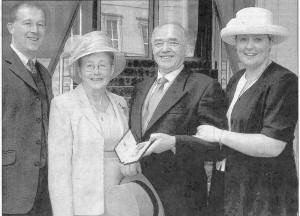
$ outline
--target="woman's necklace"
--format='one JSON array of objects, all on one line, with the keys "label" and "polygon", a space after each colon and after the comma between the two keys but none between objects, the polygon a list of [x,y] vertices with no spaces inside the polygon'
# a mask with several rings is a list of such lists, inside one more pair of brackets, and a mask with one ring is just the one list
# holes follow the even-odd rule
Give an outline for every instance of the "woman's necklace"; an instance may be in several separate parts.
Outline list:
[{"label": "woman's necklace", "polygon": [[104,116],[106,113],[108,109],[110,103],[108,98],[106,94],[103,95],[105,96],[100,97],[100,99],[96,101],[95,100],[91,100],[91,105],[94,111],[97,115],[98,116],[99,116],[101,121],[105,120],[104,119]]},{"label": "woman's necklace", "polygon": [[250,78],[249,79],[249,75],[248,77],[247,74],[244,75],[246,80],[245,84],[240,93],[241,96],[247,89],[248,89],[259,79],[262,74],[271,63],[272,62],[269,58],[268,62],[267,60],[262,67],[258,69],[259,72],[255,74],[257,75]]}]

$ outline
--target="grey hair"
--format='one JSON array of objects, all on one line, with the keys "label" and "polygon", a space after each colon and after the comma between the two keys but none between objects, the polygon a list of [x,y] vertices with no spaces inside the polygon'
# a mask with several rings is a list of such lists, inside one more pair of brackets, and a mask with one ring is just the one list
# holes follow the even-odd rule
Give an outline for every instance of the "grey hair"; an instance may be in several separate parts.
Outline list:
[{"label": "grey hair", "polygon": [[153,43],[153,38],[157,31],[163,27],[167,25],[170,25],[178,27],[183,33],[184,37],[184,41],[186,45],[187,44],[190,37],[188,32],[187,31],[180,23],[175,22],[171,22],[169,23],[164,23],[155,27],[152,33],[151,38],[151,43]]}]

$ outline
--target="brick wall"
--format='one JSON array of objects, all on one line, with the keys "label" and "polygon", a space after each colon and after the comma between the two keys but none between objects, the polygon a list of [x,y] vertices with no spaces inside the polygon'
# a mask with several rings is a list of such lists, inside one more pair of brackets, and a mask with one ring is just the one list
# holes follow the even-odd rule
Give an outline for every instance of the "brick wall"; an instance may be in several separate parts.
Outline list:
[{"label": "brick wall", "polygon": [[[129,101],[134,87],[137,83],[148,77],[154,77],[157,71],[157,66],[154,60],[146,59],[139,59],[141,60],[133,59],[127,59],[126,67],[124,71],[116,78],[111,81],[109,85],[109,89],[113,92],[119,95],[123,96]],[[217,79],[218,74],[217,70],[210,70],[210,62],[199,60],[201,59],[189,59],[184,63],[185,67],[189,68],[193,71],[205,74],[214,78]]]}]

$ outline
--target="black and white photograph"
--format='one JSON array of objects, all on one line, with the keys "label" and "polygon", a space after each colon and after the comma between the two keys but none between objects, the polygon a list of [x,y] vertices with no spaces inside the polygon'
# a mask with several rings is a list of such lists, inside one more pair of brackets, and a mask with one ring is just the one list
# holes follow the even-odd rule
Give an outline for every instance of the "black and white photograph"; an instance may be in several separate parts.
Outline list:
[{"label": "black and white photograph", "polygon": [[2,152],[1,199],[0,210],[3,216],[299,216],[299,131],[298,127],[299,5],[297,0],[51,0],[30,1],[16,0],[1,0],[2,26],[2,56],[1,77],[2,119],[1,144]]}]

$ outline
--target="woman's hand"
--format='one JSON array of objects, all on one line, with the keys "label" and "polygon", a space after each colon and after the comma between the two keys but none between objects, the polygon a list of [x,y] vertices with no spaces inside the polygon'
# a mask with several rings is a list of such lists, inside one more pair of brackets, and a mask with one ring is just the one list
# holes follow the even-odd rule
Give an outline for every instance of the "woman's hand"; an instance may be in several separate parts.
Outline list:
[{"label": "woman's hand", "polygon": [[135,162],[137,163],[134,163],[126,165],[120,164],[120,168],[121,172],[124,176],[133,176],[139,174],[137,173],[141,173],[141,167],[139,162]]},{"label": "woman's hand", "polygon": [[213,126],[207,125],[202,125],[197,127],[197,132],[195,136],[208,142],[221,142],[221,139],[223,132],[224,131]]}]

